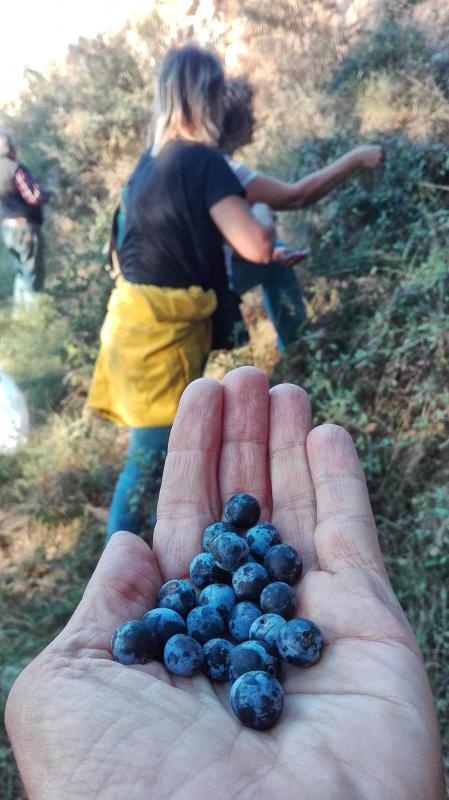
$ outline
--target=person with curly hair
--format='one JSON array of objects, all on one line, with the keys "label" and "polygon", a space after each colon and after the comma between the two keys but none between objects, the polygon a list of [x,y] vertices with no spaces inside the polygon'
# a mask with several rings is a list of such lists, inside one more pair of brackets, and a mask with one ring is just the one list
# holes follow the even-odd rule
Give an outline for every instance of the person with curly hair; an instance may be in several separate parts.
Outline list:
[{"label": "person with curly hair", "polygon": [[[225,80],[224,110],[219,146],[246,192],[246,199],[251,206],[267,205],[272,212],[302,209],[315,203],[327,194],[345,179],[361,169],[374,169],[380,164],[383,155],[382,148],[377,145],[364,145],[354,148],[320,170],[309,174],[294,182],[285,182],[257,171],[234,159],[235,152],[253,141],[255,124],[254,103],[254,90],[246,76],[239,76]],[[239,296],[257,285],[262,285],[265,308],[277,331],[279,348],[282,352],[285,346],[296,340],[306,317],[300,285],[292,267],[307,256],[307,252],[285,247],[282,241],[277,241],[273,254],[274,259],[270,266],[250,264],[234,251],[228,251],[228,270],[232,287]]]}]

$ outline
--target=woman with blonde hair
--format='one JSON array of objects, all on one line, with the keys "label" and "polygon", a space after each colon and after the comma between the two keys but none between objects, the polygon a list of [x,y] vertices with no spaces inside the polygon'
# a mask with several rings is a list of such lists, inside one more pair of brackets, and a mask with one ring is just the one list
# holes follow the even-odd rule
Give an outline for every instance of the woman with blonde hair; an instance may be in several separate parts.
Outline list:
[{"label": "woman with blonde hair", "polygon": [[101,343],[88,400],[88,407],[131,430],[127,461],[117,483],[109,514],[106,541],[117,529],[140,533],[142,522],[142,502],[157,455],[166,449],[170,430],[182,392],[189,383],[201,375],[211,346],[223,346],[228,332],[225,328],[232,308],[239,302],[228,288],[223,251],[223,238],[248,261],[269,263],[272,251],[272,231],[253,216],[242,187],[217,147],[223,106],[224,76],[220,62],[213,52],[191,45],[171,50],[163,61],[157,87],[153,125],[153,146],[142,155],[130,179],[124,237],[119,256],[121,274],[111,295],[101,334]]}]

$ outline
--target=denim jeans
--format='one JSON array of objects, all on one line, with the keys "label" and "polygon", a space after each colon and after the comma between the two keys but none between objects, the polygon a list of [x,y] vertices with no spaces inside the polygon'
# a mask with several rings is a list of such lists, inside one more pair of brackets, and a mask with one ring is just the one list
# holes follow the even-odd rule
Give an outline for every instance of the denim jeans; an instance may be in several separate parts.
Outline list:
[{"label": "denim jeans", "polygon": [[275,262],[267,264],[255,264],[233,256],[231,267],[231,280],[233,289],[240,295],[258,285],[262,285],[264,307],[277,332],[279,349],[282,353],[286,346],[298,339],[298,331],[307,319],[300,286],[294,270],[285,267]]},{"label": "denim jeans", "polygon": [[16,225],[4,219],[1,226],[2,237],[5,245],[13,258],[16,274],[14,285],[14,307],[16,311],[28,311],[36,306],[36,293],[42,290],[45,276],[44,255],[44,241],[40,225],[30,224]]},{"label": "denim jeans", "polygon": [[158,493],[163,455],[166,451],[170,432],[170,426],[156,427],[130,428],[130,436],[126,462],[116,484],[109,512],[105,542],[118,530],[123,530],[139,534],[144,521],[144,512],[142,507],[147,493]]}]

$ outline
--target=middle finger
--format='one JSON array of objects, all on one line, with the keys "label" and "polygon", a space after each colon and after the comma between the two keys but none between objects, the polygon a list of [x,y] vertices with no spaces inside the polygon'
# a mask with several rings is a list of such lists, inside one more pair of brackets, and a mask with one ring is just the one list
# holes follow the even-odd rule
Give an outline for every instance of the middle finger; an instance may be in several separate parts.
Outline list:
[{"label": "middle finger", "polygon": [[223,437],[219,468],[219,488],[223,506],[234,493],[246,492],[256,497],[261,507],[261,519],[271,519],[271,491],[268,466],[269,392],[268,380],[265,374],[255,367],[242,367],[227,373],[222,382],[224,393],[223,420]]}]

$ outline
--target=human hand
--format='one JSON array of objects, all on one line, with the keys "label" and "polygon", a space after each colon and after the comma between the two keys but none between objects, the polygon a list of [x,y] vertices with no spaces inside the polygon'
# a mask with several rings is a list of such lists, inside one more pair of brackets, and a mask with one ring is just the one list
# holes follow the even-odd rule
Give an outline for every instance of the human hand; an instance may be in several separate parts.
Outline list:
[{"label": "human hand", "polygon": [[384,156],[384,152],[382,147],[378,145],[363,145],[356,148],[352,151],[353,155],[356,159],[358,164],[361,168],[373,169],[379,166]]},{"label": "human hand", "polygon": [[[252,367],[229,372],[221,385],[205,378],[192,383],[183,395],[172,432],[161,491],[153,552],[134,534],[115,533],[103,555],[80,604],[64,630],[18,678],[7,705],[7,728],[30,800],[68,800],[94,797],[98,800],[173,799],[217,800],[291,798],[302,800],[439,800],[443,797],[440,744],[431,694],[417,643],[390,586],[382,561],[362,470],[349,434],[334,424],[311,429],[310,403],[304,391],[287,383],[269,391],[266,376]],[[296,547],[305,559],[305,574],[298,586],[298,611],[318,624],[326,637],[322,660],[310,670],[285,667],[285,708],[279,724],[264,734],[242,727],[229,712],[226,687],[211,685],[206,677],[180,678],[168,674],[160,663],[126,667],[111,660],[110,637],[119,622],[143,615],[153,604],[162,579],[187,575],[190,560],[200,549],[201,530],[218,517],[228,496],[244,489],[259,498],[263,519],[272,519],[284,541]]]},{"label": "human hand", "polygon": [[272,256],[272,260],[277,263],[286,268],[293,268],[298,263],[304,260],[308,257],[310,252],[309,249],[298,249],[282,245],[274,248]]}]

